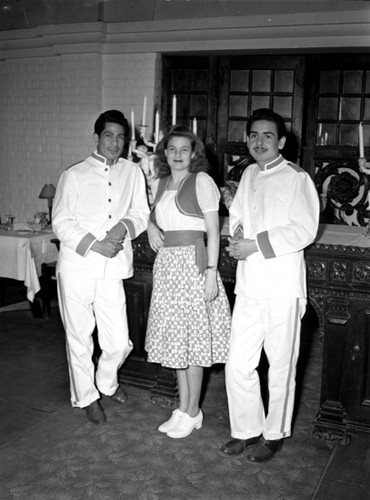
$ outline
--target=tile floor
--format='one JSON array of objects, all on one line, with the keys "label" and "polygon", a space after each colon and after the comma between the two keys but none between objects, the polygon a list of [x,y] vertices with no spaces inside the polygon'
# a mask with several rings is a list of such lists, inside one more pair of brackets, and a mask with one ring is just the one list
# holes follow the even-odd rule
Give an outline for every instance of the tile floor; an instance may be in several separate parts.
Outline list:
[{"label": "tile floor", "polygon": [[[20,467],[23,460],[31,460],[35,453],[40,453],[71,435],[86,423],[84,412],[70,409],[67,368],[64,347],[64,338],[62,333],[57,335],[51,328],[52,322],[42,319],[34,319],[28,311],[22,311],[17,315],[15,333],[3,331],[1,324],[2,314],[16,314],[11,307],[0,309],[0,449],[0,499],[9,500],[17,497],[4,497],[1,493],[1,486],[11,475],[14,462],[11,458],[17,458]],[[335,447],[332,452],[311,500],[364,500],[370,498],[370,434],[354,434],[350,447]],[[109,404],[115,404],[107,401],[104,407],[109,410]],[[57,309],[53,309],[53,314],[58,314]],[[26,329],[27,335],[22,334]]]}]

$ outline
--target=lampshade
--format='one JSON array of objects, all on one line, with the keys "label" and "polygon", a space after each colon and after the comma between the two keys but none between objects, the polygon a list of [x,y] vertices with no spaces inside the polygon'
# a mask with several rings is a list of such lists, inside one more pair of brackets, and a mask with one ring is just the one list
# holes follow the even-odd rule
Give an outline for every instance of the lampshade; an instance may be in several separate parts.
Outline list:
[{"label": "lampshade", "polygon": [[50,199],[54,198],[56,190],[54,186],[51,184],[45,184],[42,189],[39,195],[39,198],[44,199]]}]

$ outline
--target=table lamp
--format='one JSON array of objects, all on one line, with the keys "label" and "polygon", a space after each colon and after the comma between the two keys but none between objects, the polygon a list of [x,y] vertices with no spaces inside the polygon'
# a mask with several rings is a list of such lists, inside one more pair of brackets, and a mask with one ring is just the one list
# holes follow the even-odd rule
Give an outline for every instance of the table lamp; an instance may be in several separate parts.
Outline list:
[{"label": "table lamp", "polygon": [[51,224],[52,218],[52,201],[55,195],[56,190],[54,186],[51,184],[45,184],[42,189],[39,195],[40,200],[41,199],[47,199],[48,201],[49,215],[49,224]]}]

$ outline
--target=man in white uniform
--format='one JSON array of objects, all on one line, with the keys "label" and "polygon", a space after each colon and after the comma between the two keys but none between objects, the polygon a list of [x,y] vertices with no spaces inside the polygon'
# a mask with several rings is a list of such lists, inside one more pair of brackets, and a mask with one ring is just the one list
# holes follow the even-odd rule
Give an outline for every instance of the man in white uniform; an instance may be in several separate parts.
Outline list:
[{"label": "man in white uniform", "polygon": [[[291,422],[294,403],[296,364],[299,352],[301,319],[305,311],[306,301],[306,272],[303,249],[314,241],[318,229],[319,211],[319,199],[313,182],[307,172],[282,157],[279,151],[285,146],[286,134],[284,121],[280,116],[268,109],[259,109],[254,112],[247,122],[247,142],[250,153],[256,161],[245,170],[230,209],[230,237],[228,250],[231,256],[238,260],[235,291],[236,299],[233,313],[230,352],[226,367],[226,382],[232,439],[221,446],[221,452],[227,456],[241,454],[247,448],[253,446],[246,457],[251,461],[259,463],[269,461],[281,447],[283,440],[291,435]],[[257,369],[263,347],[269,363],[268,383],[269,401],[266,415],[263,405]]]},{"label": "man in white uniform", "polygon": [[[139,166],[120,157],[129,125],[123,114],[115,109],[101,114],[94,124],[94,138],[97,149],[85,160],[64,171],[58,184],[53,208],[53,229],[60,242],[60,249],[57,267],[58,297],[62,320],[65,328],[70,379],[71,401],[73,407],[85,408],[88,419],[96,424],[105,423],[106,416],[99,402],[101,394],[112,397],[116,402],[123,403],[128,399],[126,393],[118,383],[117,372],[132,349],[132,344],[129,338],[126,310],[126,299],[122,280],[133,276],[133,258],[131,240],[146,229],[149,211],[146,194],[145,179]],[[93,350],[93,332],[97,325],[99,344],[101,351],[96,371],[92,360]]]}]

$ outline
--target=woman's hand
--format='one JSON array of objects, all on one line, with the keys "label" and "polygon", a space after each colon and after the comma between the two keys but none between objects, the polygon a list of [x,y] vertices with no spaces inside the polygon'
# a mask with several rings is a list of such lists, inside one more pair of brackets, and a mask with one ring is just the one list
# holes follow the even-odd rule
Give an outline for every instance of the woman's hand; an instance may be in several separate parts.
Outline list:
[{"label": "woman's hand", "polygon": [[218,291],[217,274],[216,270],[212,270],[208,269],[205,272],[205,281],[204,300],[207,302],[213,301],[217,296],[218,295]]},{"label": "woman's hand", "polygon": [[151,247],[153,251],[157,252],[163,245],[164,238],[162,230],[155,224],[153,222],[149,221],[148,227],[147,230],[150,247]]},{"label": "woman's hand", "polygon": [[219,219],[217,210],[204,213],[204,218],[207,235],[207,248],[208,266],[211,268],[207,268],[205,272],[205,284],[204,297],[206,302],[210,302],[216,298],[218,294],[217,273],[217,265],[219,253],[220,238],[219,227]]}]

